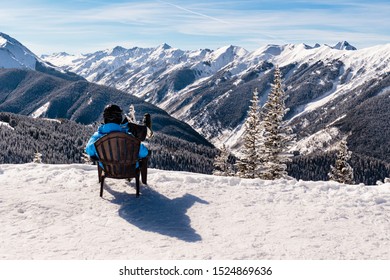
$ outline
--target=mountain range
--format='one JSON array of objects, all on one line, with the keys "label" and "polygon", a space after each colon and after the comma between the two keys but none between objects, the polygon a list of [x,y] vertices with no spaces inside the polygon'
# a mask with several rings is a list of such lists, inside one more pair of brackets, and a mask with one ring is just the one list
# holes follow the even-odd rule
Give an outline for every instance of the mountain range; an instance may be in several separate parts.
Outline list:
[{"label": "mountain range", "polygon": [[[217,146],[227,143],[233,150],[240,146],[244,123],[253,90],[258,87],[261,103],[265,102],[273,80],[273,72],[276,65],[280,67],[283,77],[284,88],[288,96],[286,103],[290,110],[287,117],[294,128],[300,141],[296,148],[302,153],[313,152],[308,146],[316,146],[320,152],[324,146],[334,147],[333,143],[328,143],[324,140],[319,145],[312,141],[314,133],[317,139],[327,139],[330,128],[338,128],[333,138],[337,140],[348,134],[351,149],[369,156],[375,155],[384,160],[390,160],[387,145],[379,136],[390,136],[390,131],[386,122],[390,106],[389,100],[390,88],[390,44],[376,46],[358,50],[344,40],[333,46],[317,44],[313,46],[302,44],[268,45],[251,52],[236,46],[227,46],[214,50],[205,49],[192,51],[185,51],[163,44],[155,48],[134,48],[128,49],[121,47],[79,55],[71,55],[64,53],[42,56],[42,59],[60,67],[64,70],[75,72],[92,82],[114,87],[139,97],[164,109],[173,116],[188,123],[200,133]],[[356,115],[363,115],[367,122],[358,120]],[[375,149],[381,152],[372,153]]]},{"label": "mountain range", "polygon": [[43,73],[45,73],[71,81],[84,80],[84,78],[71,72],[61,69],[41,59],[22,44],[20,42],[6,34],[0,32],[0,68],[13,68],[34,70]]},{"label": "mountain range", "polygon": [[[390,44],[376,46],[359,50],[344,41],[333,46],[317,44],[313,46],[302,44],[268,45],[251,52],[236,46],[227,46],[214,50],[205,49],[192,51],[185,51],[163,44],[155,48],[130,48],[117,47],[88,54],[76,55],[60,53],[38,57],[32,53],[37,65],[52,69],[52,72],[66,74],[78,78],[74,81],[53,76],[33,68],[26,67],[27,63],[19,63],[18,69],[0,69],[0,110],[37,116],[67,118],[87,124],[98,120],[106,102],[119,102],[124,108],[134,102],[138,104],[141,114],[147,111],[160,112],[166,119],[170,118],[169,114],[180,121],[174,121],[167,129],[171,135],[180,135],[176,126],[186,127],[186,135],[199,143],[219,145],[226,144],[236,153],[242,143],[243,125],[249,106],[253,90],[257,88],[260,94],[260,103],[264,103],[271,88],[275,66],[281,69],[284,88],[288,96],[286,103],[290,110],[286,116],[297,135],[298,142],[294,149],[302,156],[309,156],[331,152],[342,137],[348,136],[348,147],[357,155],[390,163],[390,153],[386,139],[390,136],[388,121],[390,116]],[[0,45],[1,54],[0,67],[9,68],[10,62],[4,59],[5,53],[9,53],[12,40],[2,34]],[[198,133],[191,132],[184,122],[193,127]],[[22,62],[24,58],[14,54],[15,60]]]},{"label": "mountain range", "polygon": [[61,118],[69,119],[82,124],[90,124],[101,121],[103,109],[107,104],[114,103],[119,105],[126,112],[131,104],[135,107],[137,120],[141,120],[144,113],[151,113],[154,131],[170,136],[178,137],[185,140],[210,147],[213,146],[187,124],[172,117],[165,111],[139,98],[114,88],[89,82],[82,77],[69,71],[63,70],[42,60],[16,40],[0,32],[0,110],[34,117]]}]

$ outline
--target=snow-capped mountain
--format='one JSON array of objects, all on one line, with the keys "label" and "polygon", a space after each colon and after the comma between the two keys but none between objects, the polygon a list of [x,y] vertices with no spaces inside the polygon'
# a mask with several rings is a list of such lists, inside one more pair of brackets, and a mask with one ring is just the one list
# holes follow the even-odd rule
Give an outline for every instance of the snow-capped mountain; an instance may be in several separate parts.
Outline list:
[{"label": "snow-capped mountain", "polygon": [[[52,65],[38,57],[19,42],[6,34],[0,32],[0,111],[10,112],[34,117],[65,118],[84,124],[90,124],[101,120],[104,107],[110,103],[116,103],[126,111],[132,103],[136,108],[137,120],[141,121],[144,113],[151,113],[153,121],[153,130],[168,136],[178,137],[185,141],[211,146],[213,145],[187,124],[172,117],[165,111],[132,95],[127,94],[114,88],[88,82],[80,76]],[[117,47],[111,54],[119,56],[125,49]],[[62,53],[58,56],[70,56],[66,53]]]},{"label": "snow-capped mountain", "polygon": [[[131,104],[136,105],[138,114],[148,112],[153,115],[153,127],[161,133],[210,146],[210,140],[217,145],[225,143],[237,151],[242,141],[243,125],[248,109],[253,90],[258,87],[261,103],[265,102],[272,83],[275,65],[280,65],[286,92],[290,96],[286,101],[290,110],[287,116],[298,135],[296,150],[300,153],[289,166],[289,172],[295,178],[311,180],[327,180],[327,169],[331,165],[335,142],[348,135],[348,145],[353,154],[356,181],[372,184],[389,176],[390,151],[386,139],[390,138],[390,105],[389,44],[360,50],[349,50],[323,45],[308,46],[304,44],[267,45],[251,53],[237,46],[226,46],[214,51],[210,50],[184,51],[163,44],[155,48],[143,49],[139,48],[127,49],[121,47],[86,55],[75,56],[64,53],[44,57],[57,64],[69,65],[63,67],[69,69],[76,63],[80,72],[97,82],[111,87],[83,81],[70,81],[69,77],[58,78],[60,72],[53,68],[38,67],[41,63],[36,64],[36,70],[14,69],[0,69],[0,110],[35,117],[66,118],[86,124],[99,121],[104,105],[115,102],[125,109]],[[141,98],[113,88],[114,85],[136,94]],[[176,116],[180,121],[174,120],[161,108]],[[152,106],[143,100],[151,101],[160,107]],[[350,45],[342,41],[337,47]],[[197,129],[208,141],[190,127]],[[42,69],[54,69],[45,74]],[[312,169],[312,162],[318,167]]]},{"label": "snow-capped mountain", "polygon": [[[199,78],[211,76],[228,64],[235,58],[245,55],[248,52],[242,48],[231,46],[224,47],[214,51],[208,50],[184,51],[173,48],[165,43],[155,48],[137,48],[127,49],[118,46],[112,49],[83,55],[70,55],[66,53],[59,53],[51,55],[43,55],[42,58],[47,61],[62,68],[79,73],[89,81],[109,85],[139,96],[147,96],[151,99],[160,99],[152,94],[147,94],[152,90],[152,86],[148,86],[149,82],[153,80],[162,80],[161,74],[165,75],[170,73],[179,71],[184,68],[190,68],[197,73],[195,77],[187,77],[194,81]],[[183,82],[183,76],[193,75],[184,72],[175,79],[175,90],[179,90],[186,86]]]},{"label": "snow-capped mountain", "polygon": [[[330,125],[337,125],[343,118],[347,118],[354,108],[379,95],[389,94],[390,81],[388,77],[390,72],[390,44],[358,50],[347,42],[343,41],[333,46],[321,45],[310,46],[303,44],[268,45],[251,52],[237,46],[227,46],[213,51],[208,49],[192,51],[183,51],[164,44],[156,48],[142,49],[138,48],[128,49],[117,47],[113,49],[84,55],[75,56],[64,54],[45,56],[46,60],[65,69],[76,72],[91,81],[115,87],[145,99],[165,109],[174,116],[187,122],[218,146],[225,142],[231,147],[239,145],[243,128],[243,123],[249,106],[249,102],[254,87],[259,89],[261,102],[264,103],[273,80],[273,70],[276,64],[281,68],[285,90],[289,97],[286,102],[290,110],[288,117],[298,132],[300,138],[320,131]],[[344,128],[343,134],[353,128]],[[388,106],[386,101],[383,106]]]},{"label": "snow-capped mountain", "polygon": [[[248,109],[253,90],[258,87],[261,103],[265,102],[273,80],[273,71],[276,64],[280,66],[285,90],[289,97],[286,102],[290,110],[287,116],[298,135],[297,149],[303,154],[319,151],[323,152],[320,147],[327,146],[327,150],[332,150],[332,139],[318,144],[319,139],[328,139],[328,128],[336,126],[337,130],[331,130],[335,140],[341,139],[343,135],[349,135],[348,142],[352,151],[367,156],[390,162],[390,153],[384,140],[390,136],[390,127],[387,120],[390,116],[389,91],[390,85],[390,44],[357,50],[345,41],[332,46],[318,44],[311,46],[303,44],[268,45],[251,52],[236,46],[225,46],[213,51],[207,49],[191,51],[185,51],[163,44],[155,48],[136,48],[128,49],[121,47],[78,56],[61,53],[43,57],[48,63],[37,63],[36,66],[55,64],[65,71],[73,71],[91,81],[120,89],[153,103],[177,118],[188,123],[211,142],[218,146],[225,143],[235,150],[242,142],[243,125]],[[66,100],[70,111],[62,114],[76,117],[75,112],[85,116],[96,113],[84,109],[92,107],[91,98],[87,97],[74,101]],[[24,109],[16,110],[18,100],[7,98],[7,109],[20,114]],[[2,35],[2,50],[11,48],[12,38]],[[56,114],[53,110],[45,109],[48,101],[40,100],[38,109]],[[33,91],[48,88],[41,83],[44,79],[30,85],[35,87]],[[2,77],[8,81],[15,81],[15,76],[10,80],[8,76],[13,74],[4,72]],[[77,85],[78,95],[90,88]],[[7,94],[12,85],[6,82],[3,91]],[[37,71],[51,68],[35,67]],[[61,92],[69,92],[66,86]],[[37,107],[30,104],[26,108]],[[53,71],[56,75],[61,72]],[[318,147],[314,151],[312,146]]]},{"label": "snow-capped mountain", "polygon": [[26,68],[35,70],[35,68],[37,61],[44,62],[18,41],[11,37],[5,34],[0,32],[0,68]]},{"label": "snow-capped mountain", "polygon": [[353,46],[351,45],[347,42],[345,41],[337,43],[335,46],[333,46],[334,49],[343,50],[358,50]]},{"label": "snow-capped mountain", "polygon": [[0,32],[0,68],[9,68],[26,69],[35,70],[40,72],[47,73],[70,80],[79,80],[83,79],[82,77],[61,69],[46,62],[40,58],[32,52],[26,47],[18,41],[10,36],[6,34]]}]

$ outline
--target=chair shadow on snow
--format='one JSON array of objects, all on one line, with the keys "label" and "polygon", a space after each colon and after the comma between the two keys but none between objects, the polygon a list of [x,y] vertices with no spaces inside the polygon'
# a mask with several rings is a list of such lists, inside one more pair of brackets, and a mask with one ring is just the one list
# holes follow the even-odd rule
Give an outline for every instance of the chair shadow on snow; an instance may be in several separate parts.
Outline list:
[{"label": "chair shadow on snow", "polygon": [[120,205],[119,216],[140,229],[145,231],[154,232],[171,237],[174,237],[187,242],[196,242],[202,240],[201,236],[191,227],[191,220],[186,214],[187,210],[191,208],[195,202],[205,204],[209,203],[191,194],[186,194],[180,198],[170,199],[159,193],[147,186],[143,186],[141,195],[138,199],[135,195],[124,192],[119,192],[112,189],[107,185],[105,185],[105,190],[115,197],[110,202]]}]

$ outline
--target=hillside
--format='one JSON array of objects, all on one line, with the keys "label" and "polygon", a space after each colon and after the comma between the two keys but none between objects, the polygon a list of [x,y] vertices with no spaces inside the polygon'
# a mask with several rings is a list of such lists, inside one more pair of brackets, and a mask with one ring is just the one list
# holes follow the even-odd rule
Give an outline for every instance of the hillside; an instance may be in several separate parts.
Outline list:
[{"label": "hillside", "polygon": [[291,180],[264,181],[256,179],[241,179],[182,172],[170,172],[153,169],[149,170],[148,186],[141,186],[141,197],[135,198],[134,181],[130,183],[124,180],[107,179],[104,199],[100,199],[96,167],[88,165],[6,164],[0,166],[0,208],[2,229],[0,233],[0,260],[40,259],[44,260],[83,259],[202,260],[229,260],[233,259],[252,260],[260,259],[289,260],[327,259],[332,260],[371,260],[390,259],[389,245],[390,241],[390,184],[373,187],[361,185],[343,185],[333,182],[311,182]]},{"label": "hillside", "polygon": [[[84,153],[84,149],[89,138],[96,130],[98,124],[86,126],[66,119],[50,119],[34,118],[8,113],[4,113],[0,112],[0,163],[25,163],[32,162],[36,152],[42,153],[42,162],[55,164],[74,163],[83,163],[85,158]],[[188,141],[159,132],[156,132],[154,137],[144,142],[148,147],[151,152],[149,166],[162,169],[187,171],[211,174],[213,168],[213,159],[218,151],[215,148]]]},{"label": "hillside", "polygon": [[187,141],[212,147],[212,145],[187,124],[172,117],[163,110],[134,96],[125,93],[116,89],[87,82],[88,81],[70,81],[50,75],[31,70],[17,69],[0,69],[0,111],[10,112],[34,117],[59,118],[69,119],[82,124],[89,124],[102,121],[102,113],[106,105],[111,103],[118,104],[126,112],[132,103],[135,107],[137,119],[141,121],[144,113],[150,113],[152,117],[154,131],[168,135],[177,137]]}]

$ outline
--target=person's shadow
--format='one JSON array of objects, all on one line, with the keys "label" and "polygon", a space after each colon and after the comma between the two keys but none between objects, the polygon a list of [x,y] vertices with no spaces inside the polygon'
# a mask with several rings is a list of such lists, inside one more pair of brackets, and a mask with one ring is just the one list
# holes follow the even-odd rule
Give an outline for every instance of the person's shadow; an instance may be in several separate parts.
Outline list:
[{"label": "person's shadow", "polygon": [[201,236],[190,226],[191,220],[186,214],[187,210],[196,202],[204,204],[209,203],[191,194],[186,194],[180,198],[170,199],[166,197],[147,186],[143,186],[141,194],[138,198],[135,195],[124,192],[113,191],[106,183],[105,190],[115,197],[110,202],[120,205],[119,216],[140,229],[146,231],[155,232],[164,235],[177,238],[187,242],[196,242],[201,240]]}]

